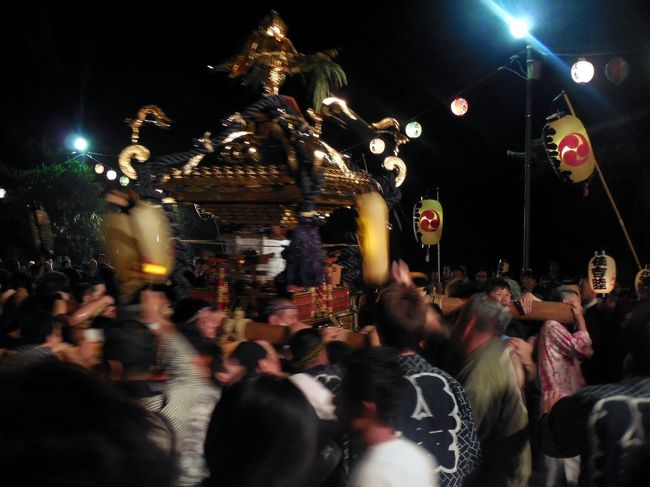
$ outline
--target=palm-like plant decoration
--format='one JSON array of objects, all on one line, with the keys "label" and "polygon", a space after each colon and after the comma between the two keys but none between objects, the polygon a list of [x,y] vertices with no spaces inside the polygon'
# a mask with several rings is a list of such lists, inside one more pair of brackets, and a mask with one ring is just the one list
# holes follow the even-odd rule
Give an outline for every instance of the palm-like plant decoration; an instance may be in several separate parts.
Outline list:
[{"label": "palm-like plant decoration", "polygon": [[328,50],[305,56],[301,60],[297,67],[297,71],[309,75],[310,79],[309,89],[312,93],[312,105],[315,111],[320,112],[322,101],[334,91],[347,84],[347,77],[341,66],[332,60],[338,55],[338,50]]}]

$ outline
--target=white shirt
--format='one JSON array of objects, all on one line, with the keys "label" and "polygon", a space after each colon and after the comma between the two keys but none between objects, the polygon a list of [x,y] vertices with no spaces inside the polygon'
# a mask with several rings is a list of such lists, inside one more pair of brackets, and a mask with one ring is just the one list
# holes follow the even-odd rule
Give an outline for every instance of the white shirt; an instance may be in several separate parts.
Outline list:
[{"label": "white shirt", "polygon": [[348,487],[438,487],[438,481],[435,473],[436,463],[434,458],[426,450],[401,436],[369,448],[353,472]]},{"label": "white shirt", "polygon": [[333,401],[334,397],[333,393],[313,377],[305,373],[290,375],[289,380],[300,389],[312,406],[321,420],[336,420],[335,409]]}]

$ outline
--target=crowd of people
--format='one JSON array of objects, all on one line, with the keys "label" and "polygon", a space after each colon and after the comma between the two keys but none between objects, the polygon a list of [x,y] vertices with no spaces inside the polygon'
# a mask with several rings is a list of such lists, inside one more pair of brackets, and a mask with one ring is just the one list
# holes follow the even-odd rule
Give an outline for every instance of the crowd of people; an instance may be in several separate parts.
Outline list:
[{"label": "crowd of people", "polygon": [[[286,326],[288,341],[279,344],[257,339],[225,343],[223,329],[229,315],[196,298],[173,299],[160,290],[145,288],[128,301],[120,299],[114,270],[102,254],[78,269],[65,257],[58,266],[45,259],[26,267],[13,260],[0,265],[0,477],[3,485],[76,486],[296,486],[569,486],[576,485],[621,486],[642,485],[650,469],[650,307],[646,282],[639,297],[619,292],[598,298],[585,278],[563,275],[555,263],[541,278],[528,270],[516,280],[481,267],[471,280],[465,267],[449,268],[420,287],[404,262],[393,263],[389,284],[369,294],[361,311],[365,347],[353,348],[335,328],[316,328],[300,322],[297,307],[288,299],[271,300],[264,315],[270,327]],[[568,305],[572,319],[533,321],[525,318],[539,301],[558,301]],[[461,309],[449,315],[425,299],[427,293],[467,299]],[[516,321],[509,310],[514,302],[520,312]]]}]

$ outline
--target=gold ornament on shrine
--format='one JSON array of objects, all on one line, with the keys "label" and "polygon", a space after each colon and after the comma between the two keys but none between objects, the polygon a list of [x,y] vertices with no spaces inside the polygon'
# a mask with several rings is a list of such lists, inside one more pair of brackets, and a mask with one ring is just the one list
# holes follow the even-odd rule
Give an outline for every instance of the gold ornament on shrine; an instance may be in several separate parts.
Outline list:
[{"label": "gold ornament on shrine", "polygon": [[616,264],[614,259],[603,251],[597,252],[590,260],[588,266],[588,275],[589,281],[593,290],[596,294],[607,294],[612,292],[615,288],[617,275],[616,272]]}]

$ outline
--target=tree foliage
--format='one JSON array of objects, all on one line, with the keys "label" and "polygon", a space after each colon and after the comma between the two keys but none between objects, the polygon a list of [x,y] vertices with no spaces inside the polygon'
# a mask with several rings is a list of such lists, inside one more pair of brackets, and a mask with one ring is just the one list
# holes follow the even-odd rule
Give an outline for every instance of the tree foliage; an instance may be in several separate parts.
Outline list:
[{"label": "tree foliage", "polygon": [[0,255],[17,257],[21,259],[34,258],[38,255],[32,239],[29,223],[30,208],[40,206],[48,213],[54,238],[54,255],[67,255],[77,262],[90,257],[101,249],[100,237],[101,217],[105,204],[102,194],[102,188],[95,180],[94,174],[87,163],[81,157],[62,163],[41,166],[35,169],[19,171],[0,166],[0,180],[8,191],[6,199],[0,201],[0,234],[4,235],[0,240]]}]

